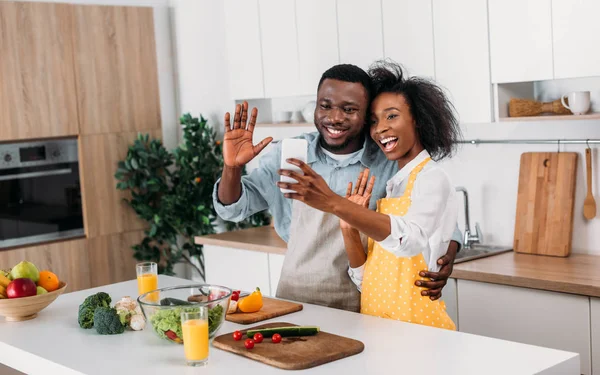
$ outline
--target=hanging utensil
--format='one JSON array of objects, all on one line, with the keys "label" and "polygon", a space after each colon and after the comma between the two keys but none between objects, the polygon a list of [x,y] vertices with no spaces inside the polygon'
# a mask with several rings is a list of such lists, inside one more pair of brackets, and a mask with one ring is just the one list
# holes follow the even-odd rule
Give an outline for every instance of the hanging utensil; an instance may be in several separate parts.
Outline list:
[{"label": "hanging utensil", "polygon": [[596,203],[592,193],[592,169],[591,150],[588,143],[585,151],[586,159],[587,188],[587,193],[586,197],[584,201],[584,205],[583,209],[584,217],[589,220],[593,219],[596,215]]}]

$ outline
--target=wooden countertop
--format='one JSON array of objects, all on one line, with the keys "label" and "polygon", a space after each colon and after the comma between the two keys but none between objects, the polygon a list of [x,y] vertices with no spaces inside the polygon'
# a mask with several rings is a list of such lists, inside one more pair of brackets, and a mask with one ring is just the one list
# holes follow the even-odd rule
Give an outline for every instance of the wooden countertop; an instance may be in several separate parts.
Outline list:
[{"label": "wooden countertop", "polygon": [[600,256],[580,254],[572,254],[568,257],[564,258],[508,252],[455,265],[452,275],[453,278],[522,287],[575,294],[596,297],[600,297]]},{"label": "wooden countertop", "polygon": [[265,226],[215,234],[198,237],[194,238],[196,244],[210,245],[250,250],[254,251],[278,254],[285,254],[288,245],[279,237],[274,228],[270,226]]},{"label": "wooden countertop", "polygon": [[[452,274],[452,278],[552,291],[596,297],[600,297],[600,256],[580,254],[572,254],[568,257],[564,258],[508,252],[497,255],[456,264]],[[270,253],[285,254],[287,245],[276,233],[272,227],[267,226],[211,235],[196,237],[196,243]]]}]

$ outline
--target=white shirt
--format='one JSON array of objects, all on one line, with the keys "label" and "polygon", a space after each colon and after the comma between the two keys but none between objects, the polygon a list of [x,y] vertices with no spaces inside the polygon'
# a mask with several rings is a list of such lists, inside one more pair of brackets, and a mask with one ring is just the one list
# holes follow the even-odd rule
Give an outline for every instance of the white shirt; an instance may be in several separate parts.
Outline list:
[{"label": "white shirt", "polygon": [[326,155],[339,162],[348,159],[361,152],[361,150],[359,150],[353,153],[347,154],[335,154],[329,151],[322,147],[321,148],[321,149]]},{"label": "white shirt", "polygon": [[[398,257],[411,257],[422,253],[430,271],[435,272],[439,271],[438,259],[446,253],[457,222],[458,204],[455,189],[450,179],[443,169],[431,159],[418,174],[411,195],[412,202],[405,216],[389,215],[391,223],[391,234],[382,241],[378,242],[383,248]],[[408,183],[408,178],[412,170],[429,156],[427,151],[423,150],[386,183],[386,198],[395,198],[403,195]],[[364,264],[357,268],[349,268],[348,273],[360,291],[362,283],[364,268]]]}]

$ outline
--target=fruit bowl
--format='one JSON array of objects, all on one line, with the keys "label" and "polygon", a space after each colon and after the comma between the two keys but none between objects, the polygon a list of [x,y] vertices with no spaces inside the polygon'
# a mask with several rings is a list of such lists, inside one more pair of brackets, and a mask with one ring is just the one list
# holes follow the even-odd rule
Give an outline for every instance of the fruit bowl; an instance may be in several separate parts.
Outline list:
[{"label": "fruit bowl", "polygon": [[57,290],[43,294],[27,297],[18,298],[0,299],[0,316],[4,316],[6,321],[23,321],[35,318],[37,314],[49,305],[61,295],[67,287],[67,283],[61,281]]},{"label": "fruit bowl", "polygon": [[182,311],[197,311],[199,306],[208,306],[209,312],[209,338],[214,337],[224,321],[232,293],[231,289],[222,286],[207,284],[188,285],[162,288],[140,295],[137,300],[147,321],[158,336],[167,340],[178,343],[183,343],[183,339],[180,316]]}]

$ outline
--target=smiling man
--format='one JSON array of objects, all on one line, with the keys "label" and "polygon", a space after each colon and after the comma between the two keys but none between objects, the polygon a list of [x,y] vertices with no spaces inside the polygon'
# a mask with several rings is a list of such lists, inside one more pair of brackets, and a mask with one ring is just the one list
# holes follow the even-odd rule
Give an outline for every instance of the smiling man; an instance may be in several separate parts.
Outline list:
[{"label": "smiling man", "polygon": [[[277,143],[270,152],[261,157],[258,168],[247,176],[241,177],[241,168],[254,158],[271,142],[272,138],[266,138],[256,145],[252,144],[252,136],[258,110],[253,109],[248,122],[248,105],[237,105],[232,126],[229,112],[225,115],[224,156],[224,167],[222,176],[215,185],[213,196],[216,213],[225,220],[237,222],[267,208],[273,216],[277,233],[288,245],[276,297],[358,312],[360,308],[360,295],[348,274],[348,261],[338,218],[310,207],[300,202],[285,198],[276,184],[279,179],[281,144]],[[318,85],[317,104],[314,115],[314,122],[318,132],[305,134],[300,137],[308,141],[307,164],[324,178],[330,188],[339,195],[345,195],[348,182],[354,181],[362,169],[369,168],[377,178],[372,194],[370,208],[375,210],[377,200],[385,196],[386,183],[398,170],[397,162],[389,161],[365,133],[365,127],[371,95],[371,82],[366,72],[354,65],[342,64],[331,68],[323,74]],[[438,273],[426,272],[422,275],[433,280],[423,283],[423,295],[429,295],[431,299],[437,299],[451,272],[461,235],[457,228],[447,254],[438,262],[443,265]]]}]

